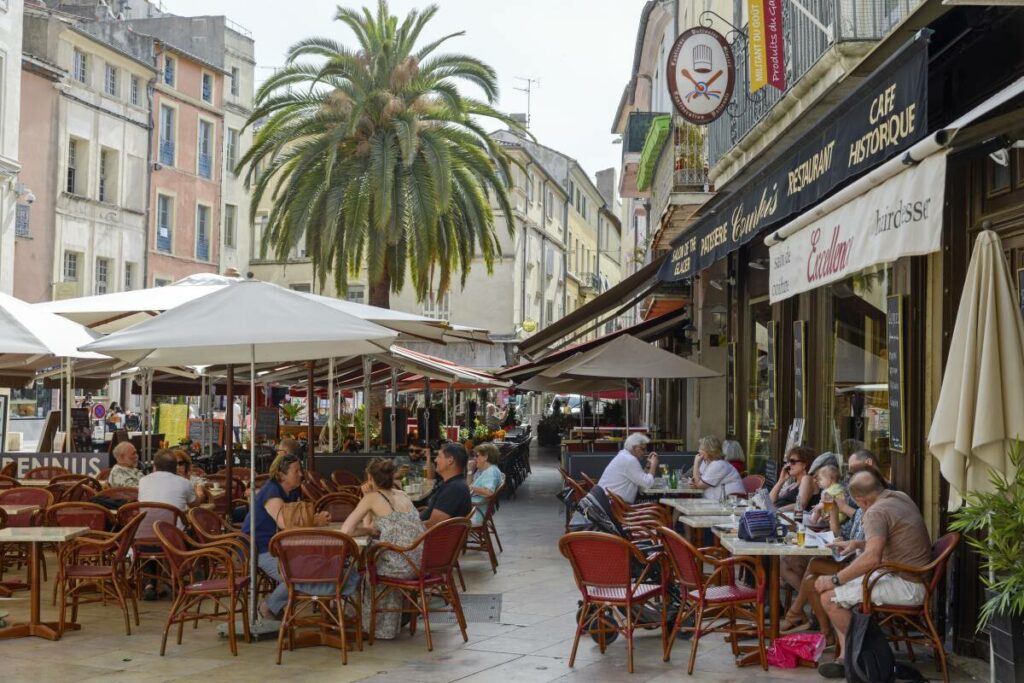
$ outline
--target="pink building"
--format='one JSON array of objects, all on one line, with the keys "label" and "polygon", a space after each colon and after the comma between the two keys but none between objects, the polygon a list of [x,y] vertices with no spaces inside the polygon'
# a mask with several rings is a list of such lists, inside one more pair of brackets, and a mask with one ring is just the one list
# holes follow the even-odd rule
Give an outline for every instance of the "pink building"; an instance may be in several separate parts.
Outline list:
[{"label": "pink building", "polygon": [[219,256],[221,209],[222,140],[224,132],[223,87],[225,74],[221,69],[158,39],[156,44],[157,76],[153,99],[153,167],[150,202],[150,230],[147,273],[148,285],[167,284],[196,272],[216,272]]}]

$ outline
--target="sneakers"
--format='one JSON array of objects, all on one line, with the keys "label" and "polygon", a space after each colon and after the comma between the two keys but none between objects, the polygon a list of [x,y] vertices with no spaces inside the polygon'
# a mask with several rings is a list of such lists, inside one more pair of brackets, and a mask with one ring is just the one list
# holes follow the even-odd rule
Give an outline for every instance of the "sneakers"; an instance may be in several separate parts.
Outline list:
[{"label": "sneakers", "polygon": [[832,679],[841,679],[845,678],[845,668],[842,661],[835,661],[821,664],[818,668],[818,672],[823,678]]},{"label": "sneakers", "polygon": [[145,601],[157,601],[157,593],[153,585],[147,585],[144,589],[142,599]]}]

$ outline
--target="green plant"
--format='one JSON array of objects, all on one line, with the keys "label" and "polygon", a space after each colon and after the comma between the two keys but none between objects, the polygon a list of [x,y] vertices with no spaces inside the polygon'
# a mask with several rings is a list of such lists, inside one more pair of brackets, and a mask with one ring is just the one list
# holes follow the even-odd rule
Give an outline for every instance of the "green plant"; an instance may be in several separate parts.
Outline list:
[{"label": "green plant", "polygon": [[279,407],[285,415],[286,419],[292,421],[296,421],[296,420],[301,408],[297,403],[289,402],[282,402]]},{"label": "green plant", "polygon": [[476,442],[485,441],[489,437],[490,431],[486,425],[477,420],[475,420],[473,431],[473,437]]},{"label": "green plant", "polygon": [[967,544],[982,556],[984,573],[981,580],[992,596],[983,604],[978,621],[979,631],[995,615],[1024,616],[1024,564],[1020,561],[1024,552],[1024,469],[1021,465],[1024,458],[1024,443],[1018,438],[1008,449],[1008,457],[1015,473],[1012,479],[996,471],[989,472],[993,488],[991,492],[967,492],[964,496],[964,506],[955,513],[949,529],[965,533]]},{"label": "green plant", "polygon": [[[363,440],[365,433],[365,424],[366,406],[363,405],[356,409],[354,417],[355,433],[355,438],[359,440]],[[381,433],[381,426],[378,420],[371,418],[369,423],[370,439],[372,441],[379,438]]]},{"label": "green plant", "polygon": [[470,431],[467,427],[462,427],[459,431],[459,440],[464,442],[470,439]]}]

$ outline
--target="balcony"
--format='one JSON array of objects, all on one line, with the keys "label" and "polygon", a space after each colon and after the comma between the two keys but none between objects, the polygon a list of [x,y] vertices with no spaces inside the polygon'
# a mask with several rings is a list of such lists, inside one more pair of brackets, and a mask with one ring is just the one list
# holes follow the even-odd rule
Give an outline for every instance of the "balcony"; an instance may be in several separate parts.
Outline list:
[{"label": "balcony", "polygon": [[629,116],[625,131],[622,137],[622,177],[620,183],[620,195],[624,197],[646,197],[648,193],[637,188],[637,176],[639,169],[639,161],[653,121],[667,114],[656,112],[631,112]]},{"label": "balcony", "polygon": [[213,166],[212,155],[201,153],[198,156],[198,172],[200,176],[208,179],[212,177],[212,168]]},{"label": "balcony", "polygon": [[601,292],[602,287],[600,277],[595,273],[590,272],[578,274],[580,284],[579,287],[581,294],[597,294]]},{"label": "balcony", "polygon": [[168,140],[161,140],[159,144],[159,162],[164,165],[173,166],[175,157],[175,142]]},{"label": "balcony", "polygon": [[762,120],[798,84],[829,50],[847,44],[879,41],[912,12],[924,0],[804,0],[802,4],[812,17],[797,9],[793,3],[783,3],[783,17],[787,91],[783,92],[767,86],[753,96],[749,95],[748,53],[745,40],[741,35],[732,46],[737,67],[733,103],[729,111],[707,127],[709,165],[713,167]]}]

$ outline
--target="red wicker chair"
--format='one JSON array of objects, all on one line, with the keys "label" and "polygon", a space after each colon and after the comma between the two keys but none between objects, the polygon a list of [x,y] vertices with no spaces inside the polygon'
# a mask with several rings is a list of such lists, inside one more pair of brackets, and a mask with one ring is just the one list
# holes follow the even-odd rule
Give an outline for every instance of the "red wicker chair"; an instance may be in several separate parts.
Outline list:
[{"label": "red wicker chair", "polygon": [[[288,598],[278,636],[277,663],[280,664],[286,635],[289,643],[289,651],[293,649],[296,627],[313,626],[323,631],[336,631],[340,639],[342,665],[347,664],[346,605],[354,611],[354,624],[357,649],[362,650],[362,594],[358,589],[354,595],[346,596],[342,591],[351,573],[358,570],[359,549],[353,539],[337,530],[305,528],[280,531],[270,540],[269,552],[278,559],[281,580],[288,587]],[[334,584],[334,594],[330,596],[314,595],[303,592],[303,584]],[[319,616],[302,616],[313,606],[319,607]]]},{"label": "red wicker chair", "polygon": [[[217,543],[225,543],[233,545],[241,558],[247,574],[249,570],[250,547],[248,535],[242,533],[226,522],[225,519],[211,510],[201,507],[194,507],[188,511],[187,516],[192,529],[198,541],[204,544]],[[276,582],[257,567],[257,595],[263,595],[272,591]]]},{"label": "red wicker chair", "polygon": [[68,470],[62,467],[56,466],[41,466],[29,470],[23,478],[27,480],[50,480],[60,475],[71,474]]},{"label": "red wicker chair", "polygon": [[765,479],[763,475],[748,475],[742,478],[743,485],[746,492],[747,496],[751,496],[759,490],[764,487]]},{"label": "red wicker chair", "polygon": [[567,471],[560,467],[557,468],[562,477],[564,486],[570,488],[572,492],[571,501],[571,506],[566,504],[565,515],[565,530],[568,531],[570,521],[572,516],[573,510],[582,498],[586,496],[588,490],[570,475]]},{"label": "red wicker chair", "polygon": [[[232,655],[237,656],[235,625],[236,615],[241,614],[246,643],[251,641],[248,619],[248,581],[244,559],[239,557],[233,544],[221,543],[200,544],[192,541],[173,523],[161,519],[153,524],[153,533],[161,545],[170,570],[174,587],[174,600],[167,618],[161,644],[160,655],[165,655],[167,637],[172,624],[178,624],[177,644],[181,645],[185,622],[198,620],[225,621],[228,625],[228,639]],[[200,566],[214,570],[210,578],[199,580],[194,571]],[[203,612],[202,607],[205,600],[212,600],[217,606],[212,614]]]},{"label": "red wicker chair", "polygon": [[111,500],[120,501],[127,503],[137,502],[138,498],[138,489],[135,487],[114,487],[101,490],[100,495]]},{"label": "red wicker chair", "polygon": [[60,627],[62,632],[68,622],[66,612],[70,600],[71,614],[70,623],[76,623],[81,594],[98,592],[99,596],[89,598],[86,602],[105,602],[109,598],[115,599],[121,608],[127,635],[132,635],[128,609],[129,600],[133,608],[135,624],[139,626],[139,616],[137,602],[130,588],[127,564],[127,555],[137,530],[143,520],[142,516],[134,516],[117,534],[96,531],[88,535],[75,538],[61,546],[59,552],[60,566]]},{"label": "red wicker chair", "polygon": [[150,561],[159,567],[168,565],[168,559],[153,528],[157,522],[164,521],[172,524],[185,526],[186,520],[181,510],[174,506],[155,502],[134,502],[123,505],[117,512],[118,525],[124,526],[136,516],[143,515],[144,519],[134,537],[131,570],[137,596],[142,594],[144,578],[152,580],[154,588],[158,588],[160,581],[169,581],[159,569],[146,571]]},{"label": "red wicker chair", "polygon": [[[498,563],[495,551],[495,545],[491,537],[494,524],[493,519],[498,498],[505,485],[506,480],[502,479],[501,483],[491,496],[485,497],[483,504],[476,506],[483,513],[483,521],[479,524],[472,524],[467,535],[464,550],[486,552],[490,561],[492,572],[496,574]],[[475,515],[470,516],[471,523]],[[493,534],[496,536],[496,529]]]},{"label": "red wicker chair", "polygon": [[337,469],[332,472],[330,477],[332,481],[337,487],[346,486],[359,486],[363,483],[357,475],[346,470]]},{"label": "red wicker chair", "polygon": [[[115,514],[110,510],[95,503],[80,501],[56,503],[47,508],[45,515],[46,526],[81,527],[88,527],[91,531],[101,533],[91,535],[101,538],[106,537],[106,533],[113,528],[115,521]],[[100,552],[98,548],[93,548],[90,555],[90,550],[83,548],[78,557],[84,561],[91,559],[98,563]],[[58,589],[63,579],[63,567],[58,565],[58,572],[53,589],[53,600],[56,605]]]},{"label": "red wicker chair", "polygon": [[[38,506],[38,510],[7,515],[7,527],[27,527],[36,525],[45,518],[45,510],[54,503],[52,494],[44,488],[24,486],[0,490],[0,505],[31,505]],[[13,565],[19,567],[28,564],[28,556],[26,546],[22,544],[6,544],[0,546],[0,578],[2,578],[5,568]],[[44,554],[40,554],[41,559],[43,580],[47,580],[47,565]]]},{"label": "red wicker chair", "polygon": [[16,479],[6,475],[0,475],[0,490],[5,490],[11,488],[16,488],[22,485]]},{"label": "red wicker chair", "polygon": [[[634,545],[617,536],[594,532],[575,532],[563,536],[559,542],[559,549],[571,564],[576,582],[583,598],[569,662],[570,668],[574,665],[580,637],[586,631],[597,635],[601,654],[605,652],[607,645],[607,635],[611,633],[623,633],[626,638],[628,671],[633,674],[633,635],[636,628],[661,625],[663,648],[667,630],[665,609],[666,595],[664,583],[651,583],[650,579],[657,562],[649,562]],[[637,608],[641,608],[655,600],[660,601],[660,620],[654,623],[637,621]],[[645,568],[636,579],[632,578],[630,566],[637,562]],[[624,612],[624,623],[620,623],[619,615]]]},{"label": "red wicker chair", "polygon": [[[747,557],[725,557],[722,548],[697,548],[668,527],[661,527],[658,531],[667,558],[675,579],[680,585],[683,601],[664,646],[664,661],[669,661],[672,646],[679,631],[684,628],[692,633],[688,673],[692,676],[701,637],[716,632],[729,634],[733,655],[740,654],[738,637],[756,637],[761,666],[767,672],[764,624],[765,578],[763,567],[755,559]],[[734,569],[742,567],[756,581],[753,587],[737,583]],[[703,567],[709,565],[714,568],[710,575],[704,576]],[[753,624],[738,624],[740,618],[752,618]],[[692,616],[694,620],[692,627],[683,625]]]},{"label": "red wicker chair", "polygon": [[[919,567],[885,562],[864,579],[862,608],[865,613],[875,615],[879,624],[887,633],[890,641],[905,642],[911,661],[915,659],[913,644],[930,647],[934,653],[937,669],[942,673],[945,683],[950,682],[943,642],[934,625],[931,613],[933,597],[941,579],[945,574],[946,564],[960,542],[960,533],[952,532],[941,537],[933,544],[931,554],[932,560],[927,566]],[[917,577],[926,587],[926,598],[921,606],[872,605],[871,593],[880,578],[889,574],[901,574]]]},{"label": "red wicker chair", "polygon": [[[453,577],[453,571],[471,524],[467,518],[450,518],[430,528],[406,548],[387,543],[374,543],[366,557],[367,572],[371,592],[370,645],[374,642],[377,612],[388,611],[378,606],[379,601],[392,592],[397,593],[404,599],[399,611],[411,613],[410,632],[414,634],[417,618],[423,618],[428,650],[432,651],[433,646],[428,613],[441,610],[430,608],[430,597],[438,597],[451,606],[442,610],[454,612],[464,641],[468,641],[465,619]],[[413,578],[401,578],[382,575],[377,570],[377,559],[382,552],[392,552],[402,558],[416,574]],[[418,564],[408,553],[422,546],[422,554]]]},{"label": "red wicker chair", "polygon": [[315,508],[316,512],[329,511],[331,518],[331,522],[344,522],[359,503],[359,499],[347,493],[330,493],[321,497],[316,501]]},{"label": "red wicker chair", "polygon": [[96,479],[101,482],[105,482],[108,481],[110,473],[112,468],[104,468],[97,474]]},{"label": "red wicker chair", "polygon": [[338,486],[331,480],[325,479],[324,477],[314,470],[308,470],[305,474],[306,480],[314,483],[326,493],[336,492]]}]

